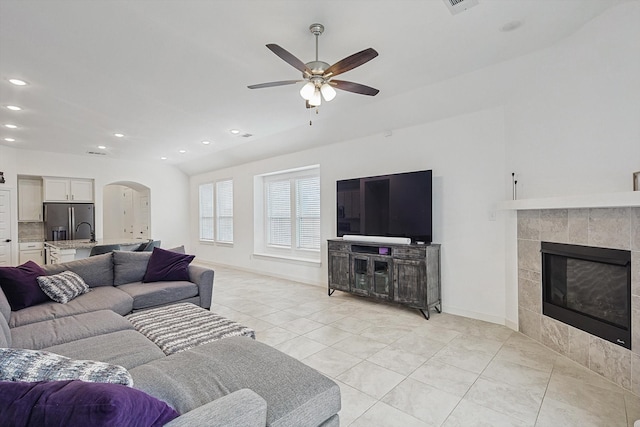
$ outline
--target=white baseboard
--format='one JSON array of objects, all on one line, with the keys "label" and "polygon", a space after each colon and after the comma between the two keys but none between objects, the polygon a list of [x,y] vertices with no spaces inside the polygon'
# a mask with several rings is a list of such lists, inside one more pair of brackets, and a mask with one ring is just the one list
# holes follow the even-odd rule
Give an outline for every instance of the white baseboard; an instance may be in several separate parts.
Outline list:
[{"label": "white baseboard", "polygon": [[506,326],[511,329],[515,329],[511,326],[512,322],[508,322],[506,319],[496,316],[489,315],[485,313],[477,312],[458,308],[445,305],[444,304],[442,308],[444,313],[452,314],[475,319]]},{"label": "white baseboard", "polygon": [[[217,266],[230,268],[236,270],[260,275],[282,279],[305,284],[316,286],[326,287],[328,283],[324,282],[303,281],[297,276],[292,276],[285,274],[268,273],[263,270],[254,269],[250,268],[242,267],[236,265],[217,262],[213,262],[204,260],[199,258],[194,259],[194,264],[202,265],[213,269]],[[215,288],[215,274],[214,276],[214,290]]]}]

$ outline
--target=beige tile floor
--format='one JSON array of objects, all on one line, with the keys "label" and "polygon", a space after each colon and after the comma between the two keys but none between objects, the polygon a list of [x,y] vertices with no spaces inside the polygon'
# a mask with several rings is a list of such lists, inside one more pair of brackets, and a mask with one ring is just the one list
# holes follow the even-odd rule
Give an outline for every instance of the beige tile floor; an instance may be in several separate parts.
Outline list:
[{"label": "beige tile floor", "polygon": [[258,340],[275,347],[332,378],[340,385],[342,395],[341,426],[365,427],[456,426],[633,426],[635,420],[640,419],[640,398],[521,334],[499,325],[448,314],[433,314],[428,322],[418,311],[379,303],[337,291],[329,298],[325,288],[257,275],[222,267],[216,267],[212,310],[253,328]]}]

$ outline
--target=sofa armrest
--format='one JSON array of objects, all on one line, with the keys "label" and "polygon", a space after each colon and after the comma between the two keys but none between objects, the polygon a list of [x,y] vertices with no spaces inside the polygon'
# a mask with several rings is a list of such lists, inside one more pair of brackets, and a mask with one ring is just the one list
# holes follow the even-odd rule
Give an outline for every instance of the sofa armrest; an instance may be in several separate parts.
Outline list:
[{"label": "sofa armrest", "polygon": [[267,407],[266,401],[260,396],[254,392],[248,389],[241,389],[206,404],[184,414],[165,425],[167,427],[184,427],[199,426],[220,427],[263,427],[266,425]]},{"label": "sofa armrest", "polygon": [[200,303],[201,307],[209,309],[211,305],[213,289],[214,271],[211,269],[199,266],[189,265],[189,271],[190,281],[194,283],[198,286],[199,290]]}]

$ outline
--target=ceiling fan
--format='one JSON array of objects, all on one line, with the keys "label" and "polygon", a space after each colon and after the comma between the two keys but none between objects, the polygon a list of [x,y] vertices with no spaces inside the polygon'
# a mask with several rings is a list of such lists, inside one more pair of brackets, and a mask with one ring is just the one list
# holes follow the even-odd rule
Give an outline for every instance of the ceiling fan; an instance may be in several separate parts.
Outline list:
[{"label": "ceiling fan", "polygon": [[255,89],[295,84],[304,81],[306,82],[300,91],[300,95],[305,99],[307,108],[321,106],[322,98],[326,101],[331,101],[337,95],[334,88],[358,94],[373,96],[377,95],[379,90],[362,84],[341,80],[335,80],[334,77],[362,65],[376,57],[378,53],[372,48],[366,49],[349,56],[332,65],[318,60],[318,36],[325,32],[322,24],[314,23],[309,28],[310,32],[316,36],[316,52],[315,61],[305,63],[283,48],[276,44],[267,44],[266,47],[286,62],[302,72],[303,80],[287,80],[251,85],[247,88]]}]

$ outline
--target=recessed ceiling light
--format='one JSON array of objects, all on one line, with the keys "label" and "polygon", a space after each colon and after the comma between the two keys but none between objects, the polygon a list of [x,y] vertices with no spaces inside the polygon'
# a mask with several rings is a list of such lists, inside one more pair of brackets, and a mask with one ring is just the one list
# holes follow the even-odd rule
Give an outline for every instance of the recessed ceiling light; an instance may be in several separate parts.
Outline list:
[{"label": "recessed ceiling light", "polygon": [[114,133],[114,136],[120,138],[124,137],[124,134],[120,133]]},{"label": "recessed ceiling light", "polygon": [[500,31],[505,32],[509,32],[517,29],[522,26],[522,21],[515,20],[507,23],[503,25],[500,29]]},{"label": "recessed ceiling light", "polygon": [[106,146],[102,145],[99,145],[98,148],[103,150],[106,149]]},{"label": "recessed ceiling light", "polygon": [[16,129],[17,127],[16,125],[12,124],[5,124],[4,126],[10,129]]},{"label": "recessed ceiling light", "polygon": [[179,150],[179,153],[183,154],[186,153],[186,150],[182,149],[183,150]]},{"label": "recessed ceiling light", "polygon": [[231,133],[235,135],[236,135],[240,133],[240,130],[236,129],[231,129],[230,132]]},{"label": "recessed ceiling light", "polygon": [[17,86],[23,86],[27,85],[27,82],[23,81],[24,80],[17,79],[11,78],[13,79],[8,79],[9,82]]},{"label": "recessed ceiling light", "polygon": [[211,144],[211,142],[207,140],[203,140],[202,142],[201,140],[202,144],[207,145]]},{"label": "recessed ceiling light", "polygon": [[13,138],[4,138],[5,141],[10,142],[15,142],[15,139]]},{"label": "recessed ceiling light", "polygon": [[163,160],[167,160],[167,157],[164,156],[159,159]]},{"label": "recessed ceiling light", "polygon": [[23,109],[17,106],[12,105],[9,105],[5,107],[13,111],[19,111]]}]

